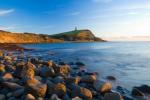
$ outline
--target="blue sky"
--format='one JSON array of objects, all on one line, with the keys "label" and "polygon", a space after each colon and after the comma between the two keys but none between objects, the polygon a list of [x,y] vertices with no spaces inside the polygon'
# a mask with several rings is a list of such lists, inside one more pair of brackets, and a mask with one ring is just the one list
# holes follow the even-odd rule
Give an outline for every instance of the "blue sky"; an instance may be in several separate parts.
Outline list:
[{"label": "blue sky", "polygon": [[112,38],[120,37],[139,36],[146,36],[150,35],[150,0],[0,0],[0,29],[17,32],[34,32],[39,33],[52,34],[66,31],[73,30],[76,25],[79,29],[89,29],[93,31],[97,36]]}]

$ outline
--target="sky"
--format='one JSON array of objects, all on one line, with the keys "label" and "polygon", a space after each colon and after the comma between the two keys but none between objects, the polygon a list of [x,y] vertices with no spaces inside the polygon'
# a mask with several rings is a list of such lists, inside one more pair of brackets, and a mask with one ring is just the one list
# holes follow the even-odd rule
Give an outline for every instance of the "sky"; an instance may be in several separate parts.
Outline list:
[{"label": "sky", "polygon": [[78,29],[89,29],[97,36],[108,39],[113,40],[136,38],[140,39],[141,38],[145,40],[145,38],[150,40],[150,0],[0,0],[0,30],[5,30],[15,32],[30,32],[48,34],[53,34],[67,31],[74,30],[74,27],[78,26]]}]

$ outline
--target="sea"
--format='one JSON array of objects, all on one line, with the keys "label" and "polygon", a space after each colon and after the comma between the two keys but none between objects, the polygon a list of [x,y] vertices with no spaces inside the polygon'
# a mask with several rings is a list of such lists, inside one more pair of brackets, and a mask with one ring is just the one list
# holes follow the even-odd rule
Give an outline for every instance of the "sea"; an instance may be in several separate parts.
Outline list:
[{"label": "sea", "polygon": [[34,49],[33,51],[28,51],[25,53],[31,55],[34,57],[39,57],[46,60],[51,60],[58,61],[58,59],[63,61],[67,63],[72,62],[80,61],[85,63],[87,70],[90,71],[99,73],[98,79],[107,81],[106,77],[108,76],[112,76],[116,77],[116,81],[111,83],[115,86],[121,86],[131,90],[133,86],[139,86],[145,84],[150,85],[150,42],[94,42],[90,43],[61,43],[41,44],[28,44],[22,45],[27,48]]}]

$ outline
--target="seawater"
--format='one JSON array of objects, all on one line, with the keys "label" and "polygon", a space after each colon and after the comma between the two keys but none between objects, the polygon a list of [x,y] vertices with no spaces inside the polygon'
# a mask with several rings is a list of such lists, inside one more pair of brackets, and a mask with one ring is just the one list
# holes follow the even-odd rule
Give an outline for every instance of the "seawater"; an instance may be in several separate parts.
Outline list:
[{"label": "seawater", "polygon": [[74,61],[79,60],[85,63],[88,70],[94,71],[99,73],[99,79],[105,79],[106,76],[115,76],[117,80],[114,84],[117,85],[123,86],[129,89],[130,89],[134,86],[139,86],[143,84],[145,84],[150,85],[150,42],[97,42],[95,43],[63,43],[43,44],[30,44],[22,45],[25,47],[34,49],[36,49],[32,51],[28,51],[27,54],[37,57],[41,57],[41,58],[46,60],[51,59],[55,61],[59,60],[57,59],[61,59],[64,61],[69,63],[70,62]]}]

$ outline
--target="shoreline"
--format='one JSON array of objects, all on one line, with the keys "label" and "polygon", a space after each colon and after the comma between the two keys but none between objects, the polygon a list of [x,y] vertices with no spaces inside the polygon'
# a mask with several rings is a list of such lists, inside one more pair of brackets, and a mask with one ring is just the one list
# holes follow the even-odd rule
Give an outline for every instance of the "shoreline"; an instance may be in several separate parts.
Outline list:
[{"label": "shoreline", "polygon": [[[117,86],[117,91],[112,90],[112,85],[110,82],[102,81],[97,79],[98,76],[96,72],[88,71],[87,68],[81,68],[85,66],[85,64],[84,63],[79,61],[68,64],[60,60],[59,59],[57,63],[49,59],[50,60],[41,60],[37,58],[35,58],[30,55],[31,57],[27,57],[22,50],[22,49],[26,50],[30,50],[19,46],[19,44],[3,44],[0,48],[5,47],[2,49],[7,51],[0,57],[0,73],[1,77],[0,82],[0,95],[3,95],[3,97],[7,98],[6,100],[10,97],[19,99],[22,98],[21,100],[28,100],[24,98],[26,98],[31,97],[31,96],[36,99],[41,99],[46,100],[48,99],[52,100],[54,99],[50,99],[54,97],[58,99],[69,100],[73,99],[76,100],[75,98],[79,98],[83,100],[135,100],[135,98],[142,98],[138,100],[149,100],[147,99],[143,99],[146,98],[145,90],[145,87],[134,87],[132,91],[128,91],[125,87]],[[20,50],[23,52],[19,52],[16,57],[12,54],[9,54],[9,51],[13,51]],[[116,80],[114,76],[108,76],[107,79],[114,81]],[[146,88],[150,88],[150,87],[146,85]],[[112,99],[114,98],[119,98],[117,99]],[[8,93],[3,93],[6,92]],[[10,95],[11,92],[11,96]]]}]

